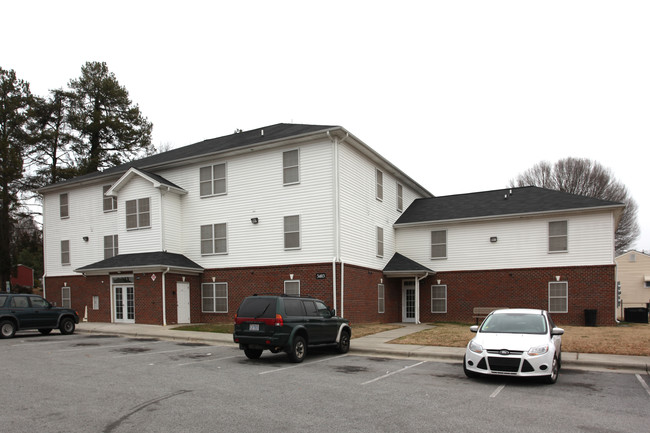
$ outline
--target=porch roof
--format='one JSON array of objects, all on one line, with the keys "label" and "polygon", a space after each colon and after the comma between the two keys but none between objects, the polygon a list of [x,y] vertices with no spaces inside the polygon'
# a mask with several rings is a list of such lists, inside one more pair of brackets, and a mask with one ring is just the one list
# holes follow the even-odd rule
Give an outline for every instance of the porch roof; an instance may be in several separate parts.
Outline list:
[{"label": "porch roof", "polygon": [[425,274],[435,274],[435,272],[427,267],[401,254],[396,252],[383,270],[384,274],[390,277],[394,277],[409,276]]},{"label": "porch roof", "polygon": [[158,272],[168,270],[175,273],[198,274],[203,272],[204,268],[183,255],[164,251],[152,252],[128,254],[121,254],[75,269],[75,272],[86,274],[104,275],[113,272]]}]

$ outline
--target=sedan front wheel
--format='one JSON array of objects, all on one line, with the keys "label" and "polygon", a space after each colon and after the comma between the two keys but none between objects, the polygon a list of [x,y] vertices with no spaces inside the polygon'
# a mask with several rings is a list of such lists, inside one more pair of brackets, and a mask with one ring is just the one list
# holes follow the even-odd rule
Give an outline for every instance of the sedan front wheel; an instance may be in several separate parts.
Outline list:
[{"label": "sedan front wheel", "polygon": [[548,384],[552,384],[556,383],[558,377],[559,371],[559,365],[557,357],[554,357],[553,360],[551,368],[551,374],[545,377],[545,382]]}]

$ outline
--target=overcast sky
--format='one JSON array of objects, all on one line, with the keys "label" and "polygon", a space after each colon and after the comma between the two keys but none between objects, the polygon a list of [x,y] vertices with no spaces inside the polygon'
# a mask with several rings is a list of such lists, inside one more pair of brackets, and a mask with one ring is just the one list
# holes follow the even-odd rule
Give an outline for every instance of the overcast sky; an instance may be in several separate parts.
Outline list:
[{"label": "overcast sky", "polygon": [[649,1],[432,1],[189,1],[12,1],[2,0],[0,64],[31,84],[32,93],[42,96],[80,76],[81,66],[87,61],[104,61],[153,125],[154,145],[178,147],[230,133],[283,122],[343,126],[437,196],[503,188],[520,173],[543,160],[553,162],[566,157],[587,157],[608,167],[638,203],[642,235],[634,247],[650,251],[650,208],[648,144],[650,140],[650,11]]}]

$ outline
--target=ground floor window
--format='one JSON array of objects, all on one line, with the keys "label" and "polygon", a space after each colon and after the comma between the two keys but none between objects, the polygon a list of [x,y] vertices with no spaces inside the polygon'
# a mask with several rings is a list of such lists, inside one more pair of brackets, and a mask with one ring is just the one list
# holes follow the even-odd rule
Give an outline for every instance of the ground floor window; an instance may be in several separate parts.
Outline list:
[{"label": "ground floor window", "polygon": [[99,310],[99,296],[93,296],[93,310]]},{"label": "ground floor window", "polygon": [[384,313],[385,311],[385,288],[384,284],[379,284],[378,287],[378,313]]},{"label": "ground floor window", "polygon": [[61,298],[62,296],[61,302],[61,306],[64,308],[71,308],[71,300],[70,287],[62,287],[61,290]]},{"label": "ground floor window", "polygon": [[300,294],[300,281],[298,280],[293,280],[289,281],[285,281],[284,284],[284,292],[286,295],[290,295],[299,296]]},{"label": "ground floor window", "polygon": [[549,282],[549,302],[548,309],[549,313],[568,313],[568,282]]},{"label": "ground floor window", "polygon": [[209,313],[228,313],[228,287],[227,283],[220,283],[217,282],[213,283],[202,283],[202,311]]},{"label": "ground floor window", "polygon": [[431,313],[447,313],[447,285],[431,285]]}]

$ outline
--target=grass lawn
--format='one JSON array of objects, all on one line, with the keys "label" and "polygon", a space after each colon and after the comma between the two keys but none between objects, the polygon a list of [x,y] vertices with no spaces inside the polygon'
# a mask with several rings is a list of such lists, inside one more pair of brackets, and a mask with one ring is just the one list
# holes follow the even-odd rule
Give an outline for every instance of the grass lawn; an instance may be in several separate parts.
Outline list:
[{"label": "grass lawn", "polygon": [[[650,325],[644,324],[622,323],[617,326],[603,327],[564,326],[565,333],[562,337],[562,350],[568,352],[650,356]],[[474,334],[469,329],[470,323],[433,323],[434,328],[413,334],[391,341],[391,343],[455,347],[465,347]],[[352,324],[352,339],[398,328],[400,324],[373,324]],[[201,324],[181,326],[173,329],[179,330],[224,333],[232,334],[234,325],[229,323],[226,324]]]},{"label": "grass lawn", "polygon": [[[650,325],[644,324],[622,323],[617,326],[595,327],[573,326],[564,326],[565,333],[562,337],[562,350],[568,352],[650,356]],[[469,329],[470,324],[450,323],[433,323],[434,328],[400,338],[391,342],[398,344],[411,344],[456,347],[465,347],[474,334]]]}]

